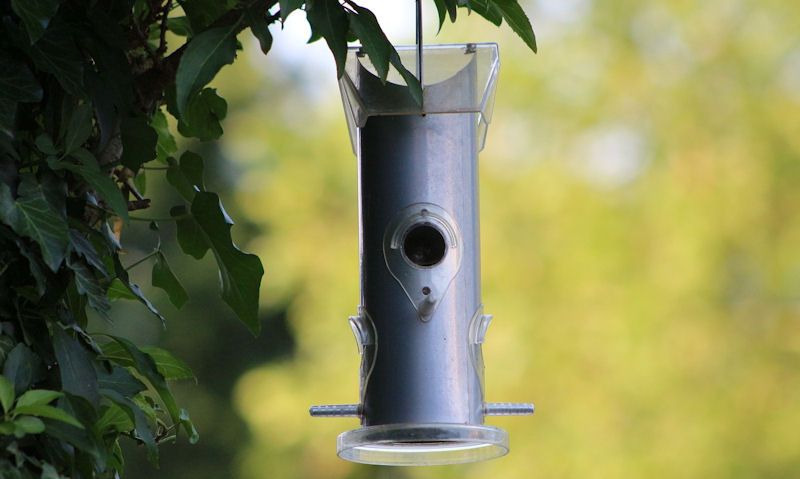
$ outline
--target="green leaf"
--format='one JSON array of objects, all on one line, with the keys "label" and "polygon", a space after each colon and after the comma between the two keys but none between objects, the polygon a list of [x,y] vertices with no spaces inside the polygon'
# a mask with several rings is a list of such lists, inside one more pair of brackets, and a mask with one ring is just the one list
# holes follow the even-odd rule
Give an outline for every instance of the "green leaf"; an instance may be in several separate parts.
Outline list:
[{"label": "green leaf", "polygon": [[344,72],[347,50],[347,37],[349,29],[349,22],[347,14],[337,0],[310,0],[306,1],[307,9],[307,18],[312,30],[312,38],[323,37],[328,45],[335,59],[337,71],[337,78],[341,78]]},{"label": "green leaf", "polygon": [[125,288],[133,295],[133,298],[124,298],[127,299],[135,299],[144,304],[149,311],[159,319],[164,327],[166,323],[165,319],[160,313],[156,307],[151,303],[141,290],[138,285],[130,281],[128,273],[122,265],[118,257],[114,257],[115,271],[117,277]]},{"label": "green leaf", "polygon": [[158,464],[158,448],[153,433],[148,422],[147,418],[141,408],[133,401],[113,391],[106,391],[105,395],[124,411],[128,414],[129,419],[133,421],[136,437],[146,445],[148,460],[154,464]]},{"label": "green leaf", "polygon": [[185,430],[189,436],[189,440],[190,444],[196,444],[199,440],[199,434],[197,430],[192,422],[188,413],[185,409],[180,409],[180,415],[181,425],[183,425]]},{"label": "green leaf", "polygon": [[70,229],[69,234],[71,249],[84,258],[87,262],[104,276],[108,277],[109,275],[105,265],[99,256],[93,244],[85,237],[81,233],[74,229]]},{"label": "green leaf", "polygon": [[502,25],[503,18],[502,14],[492,0],[468,0],[467,6],[470,10],[475,12],[495,25],[498,26]]},{"label": "green leaf", "polygon": [[166,116],[161,109],[158,109],[151,119],[150,124],[152,128],[156,131],[158,137],[156,149],[156,159],[160,162],[167,164],[167,159],[177,152],[177,146],[174,138],[169,129]]},{"label": "green leaf", "polygon": [[45,431],[45,425],[41,420],[35,417],[27,416],[21,416],[14,420],[13,424],[15,428],[14,435],[19,438],[20,438],[28,434],[38,434]]},{"label": "green leaf", "polygon": [[30,389],[31,385],[40,380],[43,374],[41,361],[24,343],[19,343],[12,349],[3,365],[3,369],[2,374],[8,381],[14,385],[14,390],[16,395],[22,394],[26,390]]},{"label": "green leaf", "polygon": [[192,95],[178,124],[178,131],[185,137],[193,137],[205,141],[218,139],[224,132],[220,123],[227,115],[227,104],[225,100],[218,96],[215,89],[206,88]]},{"label": "green leaf", "polygon": [[15,396],[14,386],[5,376],[0,376],[0,404],[2,407],[4,412],[9,412],[12,404],[13,404]]},{"label": "green leaf", "polygon": [[129,218],[127,206],[127,202],[117,184],[105,173],[100,168],[95,158],[89,151],[82,148],[79,148],[73,152],[73,158],[79,158],[81,163],[77,164],[64,161],[51,161],[47,163],[54,169],[64,169],[76,174],[82,178],[107,202],[109,207],[121,218],[127,223]]},{"label": "green leaf", "polygon": [[159,372],[166,380],[195,379],[195,376],[191,368],[182,361],[176,358],[169,352],[160,348],[152,346],[140,348],[154,360]]},{"label": "green leaf", "polygon": [[66,91],[80,98],[83,94],[84,61],[81,51],[77,46],[72,36],[70,26],[53,21],[46,32],[36,44],[30,47],[30,55],[38,69],[52,74]]},{"label": "green leaf", "polygon": [[158,142],[158,134],[150,125],[145,117],[127,117],[122,120],[120,127],[121,138],[123,147],[123,151],[121,161],[123,165],[135,172],[139,169],[141,165],[150,161],[156,158],[156,146]]},{"label": "green leaf", "polygon": [[202,259],[210,247],[200,227],[184,206],[177,206],[170,209],[170,215],[176,220],[176,234],[178,242],[183,252],[197,259]]},{"label": "green leaf", "polygon": [[217,73],[224,65],[232,63],[236,54],[236,41],[235,34],[238,23],[227,27],[214,28],[203,32],[192,38],[181,58],[176,75],[176,102],[179,114],[183,116],[190,96],[201,89],[212,80]]},{"label": "green leaf", "polygon": [[[145,390],[146,386],[132,375],[125,367],[113,366],[110,373],[104,370],[98,371],[98,384],[102,395],[105,390],[110,390],[115,391],[127,397],[131,397]],[[133,363],[128,354],[120,346],[118,351],[113,351],[107,346],[114,345],[119,346],[114,342],[110,342],[103,346],[103,356],[110,360],[120,364],[124,363],[125,366],[132,366]]]},{"label": "green leaf", "polygon": [[187,150],[181,157],[179,163],[173,159],[170,159],[168,169],[166,175],[168,181],[178,192],[185,199],[191,203],[197,191],[204,191],[203,175],[204,169],[202,157],[195,153]]},{"label": "green leaf", "polygon": [[260,283],[264,273],[260,260],[256,255],[244,253],[235,246],[231,238],[230,229],[233,223],[224,210],[217,195],[209,192],[197,192],[191,206],[191,214],[215,256],[219,267],[222,286],[222,298],[232,308],[239,318],[243,322],[256,334],[260,329],[258,318],[258,304]]},{"label": "green leaf", "polygon": [[104,411],[100,418],[94,426],[103,434],[107,431],[128,432],[134,428],[134,423],[128,413],[115,403],[111,403]]},{"label": "green leaf", "polygon": [[186,15],[181,17],[172,17],[168,18],[167,22],[167,26],[168,30],[176,35],[184,37],[189,37],[193,35],[192,28]]},{"label": "green leaf", "polygon": [[285,22],[288,16],[294,11],[302,7],[306,0],[279,0],[281,21]]},{"label": "green leaf", "polygon": [[138,300],[138,298],[131,292],[129,288],[124,285],[122,281],[116,278],[111,282],[107,291],[107,297],[111,300],[123,299],[128,300]]},{"label": "green leaf", "polygon": [[249,8],[245,10],[244,18],[253,35],[259,42],[262,53],[267,54],[271,48],[273,41],[272,35],[269,31],[265,16],[265,8],[257,2]]},{"label": "green leaf", "polygon": [[188,295],[176,276],[172,271],[165,256],[159,251],[156,255],[152,270],[151,281],[152,285],[165,291],[168,295],[170,300],[178,309],[182,308],[188,299]]},{"label": "green leaf", "polygon": [[128,354],[133,362],[133,366],[151,385],[158,394],[174,424],[179,424],[180,420],[180,412],[172,394],[169,389],[163,375],[159,372],[154,359],[139,349],[131,342],[123,338],[112,336],[112,339],[118,343]]},{"label": "green leaf", "polygon": [[94,115],[92,105],[88,103],[82,103],[73,111],[68,124],[64,141],[63,148],[66,154],[70,154],[82,146],[88,139],[91,135],[93,127],[92,119]]},{"label": "green leaf", "polygon": [[19,406],[14,409],[15,414],[24,414],[44,418],[57,420],[82,429],[84,426],[79,421],[62,409],[56,407],[45,405],[30,405],[28,406]]},{"label": "green leaf", "polygon": [[530,21],[516,0],[488,0],[495,5],[514,32],[518,34],[533,52],[537,52],[537,48],[535,36]]},{"label": "green leaf", "polygon": [[438,17],[438,32],[440,32],[443,25],[448,14],[447,7],[445,0],[433,0],[437,11]]},{"label": "green leaf", "polygon": [[180,1],[182,7],[193,29],[198,32],[203,30],[228,10],[228,5],[230,2],[222,0],[193,0],[189,1]]},{"label": "green leaf", "polygon": [[355,6],[356,13],[349,13],[350,27],[351,29],[361,41],[362,47],[368,55],[371,62],[375,68],[382,82],[385,82],[389,71],[390,61],[394,48],[381,29],[377,19],[371,11],[365,8]]},{"label": "green leaf", "polygon": [[8,135],[2,133],[3,130],[13,131],[16,119],[16,115],[18,104],[17,102],[4,98],[0,98],[0,135],[3,135],[0,138],[0,158],[4,158],[6,155],[10,156],[16,153],[14,150],[3,148],[9,144],[5,141]]},{"label": "green leaf", "polygon": [[31,71],[25,64],[15,61],[5,55],[0,55],[0,99],[16,102],[40,102],[43,96],[43,91],[41,87]]},{"label": "green leaf", "polygon": [[106,316],[111,307],[107,297],[107,293],[100,284],[91,269],[81,260],[74,257],[67,257],[67,265],[73,271],[76,288],[79,294],[86,296],[89,306],[102,315]]},{"label": "green leaf", "polygon": [[11,6],[14,11],[22,20],[25,25],[31,44],[35,43],[44,33],[49,24],[51,19],[55,14],[59,5],[59,1],[55,0],[11,0]]},{"label": "green leaf", "polygon": [[55,145],[50,135],[46,133],[43,133],[36,137],[35,144],[39,151],[47,155],[59,155],[59,149]]},{"label": "green leaf", "polygon": [[17,401],[16,407],[42,405],[48,404],[54,400],[63,396],[63,393],[59,391],[43,390],[34,389],[26,391]]},{"label": "green leaf", "polygon": [[0,220],[9,226],[18,234],[32,239],[41,247],[43,260],[52,271],[57,271],[62,263],[66,254],[68,246],[68,230],[64,216],[54,209],[45,196],[44,186],[40,184],[30,175],[25,175],[18,188],[19,198],[14,202],[9,187],[4,183],[0,183]]},{"label": "green leaf", "polygon": [[420,83],[416,76],[406,69],[395,49],[390,57],[391,64],[396,68],[403,78],[409,88],[409,92],[417,105],[422,106],[423,96],[422,88]]},{"label": "green leaf", "polygon": [[95,406],[99,403],[99,391],[97,377],[90,354],[81,344],[78,340],[70,336],[57,326],[53,330],[53,345],[56,359],[58,363],[62,386],[64,391],[71,394],[85,399]]}]

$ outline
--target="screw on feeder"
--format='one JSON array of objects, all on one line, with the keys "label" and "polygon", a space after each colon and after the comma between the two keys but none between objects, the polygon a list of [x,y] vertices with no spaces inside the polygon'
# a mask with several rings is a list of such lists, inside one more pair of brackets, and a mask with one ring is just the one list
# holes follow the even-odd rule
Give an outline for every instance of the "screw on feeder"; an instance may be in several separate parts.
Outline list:
[{"label": "screw on feeder", "polygon": [[336,442],[339,456],[350,461],[386,465],[428,465],[472,462],[502,456],[508,452],[508,433],[498,428],[484,425],[485,416],[531,415],[535,407],[529,403],[485,403],[482,346],[492,316],[484,314],[480,299],[477,154],[481,150],[490,118],[499,64],[496,44],[479,44],[424,46],[422,40],[421,3],[416,0],[416,46],[397,48],[402,61],[416,61],[418,81],[423,82],[423,52],[429,60],[424,105],[414,103],[405,86],[381,82],[358,46],[350,49],[340,87],[353,146],[359,165],[361,300],[358,315],[349,318],[361,356],[360,403],[311,407],[310,414],[315,417],[359,417],[362,427],[341,434]]}]

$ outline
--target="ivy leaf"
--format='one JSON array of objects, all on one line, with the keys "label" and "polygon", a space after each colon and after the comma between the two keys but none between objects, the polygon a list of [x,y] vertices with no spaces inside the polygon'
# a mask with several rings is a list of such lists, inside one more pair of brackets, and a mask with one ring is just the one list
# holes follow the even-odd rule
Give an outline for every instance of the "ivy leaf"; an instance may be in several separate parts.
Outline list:
[{"label": "ivy leaf", "polygon": [[150,161],[156,158],[156,146],[158,142],[158,134],[148,123],[146,117],[127,117],[122,120],[120,128],[123,151],[121,159],[122,164],[135,172],[139,169],[141,165]]},{"label": "ivy leaf", "polygon": [[178,124],[178,131],[185,137],[193,137],[205,141],[218,139],[224,132],[220,123],[227,115],[227,104],[225,100],[218,96],[215,89],[206,88],[191,96]]},{"label": "ivy leaf", "polygon": [[269,31],[264,13],[265,13],[263,5],[258,5],[258,3],[254,3],[254,5],[245,10],[244,18],[253,35],[258,40],[262,53],[267,54],[271,48],[273,41],[272,35]]},{"label": "ivy leaf", "polygon": [[18,409],[24,406],[29,406],[44,405],[48,404],[54,400],[63,396],[63,393],[59,391],[43,390],[29,390],[20,396],[15,407]]},{"label": "ivy leaf", "polygon": [[56,407],[41,404],[38,405],[17,406],[14,411],[17,414],[24,414],[44,418],[57,420],[82,429],[85,428],[79,421],[65,411]]},{"label": "ivy leaf", "polygon": [[156,159],[160,162],[166,164],[168,158],[177,152],[177,144],[169,129],[166,117],[162,110],[158,109],[151,119],[150,124],[152,128],[156,131],[158,139],[156,149]]},{"label": "ivy leaf", "polygon": [[516,0],[488,0],[491,4],[495,5],[500,12],[502,16],[514,32],[518,34],[533,52],[537,52],[537,48],[535,36],[530,22],[524,11]]},{"label": "ivy leaf", "polygon": [[173,159],[169,159],[169,166],[166,175],[168,181],[185,200],[191,202],[196,192],[204,190],[203,175],[204,170],[202,157],[191,151],[187,151],[180,157],[180,163]]},{"label": "ivy leaf", "polygon": [[140,348],[155,361],[158,371],[166,380],[195,379],[195,376],[191,368],[182,361],[173,356],[170,352],[160,348],[152,346]]},{"label": "ivy leaf", "polygon": [[172,271],[163,253],[159,251],[156,255],[152,271],[151,281],[152,285],[165,291],[168,295],[170,300],[178,309],[182,308],[188,299],[188,295],[179,281]]},{"label": "ivy leaf", "polygon": [[13,10],[22,20],[25,25],[31,44],[35,43],[44,33],[52,18],[55,14],[60,3],[56,0],[11,0],[11,6]]},{"label": "ivy leaf", "polygon": [[285,22],[288,16],[294,11],[302,7],[306,0],[279,0],[281,21]]},{"label": "ivy leaf", "polygon": [[[163,326],[165,326],[166,322],[165,318],[143,293],[138,285],[130,281],[129,275],[121,263],[118,256],[114,257],[115,271],[118,280],[119,280],[123,287],[122,289],[127,289],[132,297],[126,294],[120,295],[115,297],[127,299],[134,299],[144,304],[147,309],[160,320]],[[115,290],[115,295],[117,294]]]},{"label": "ivy leaf", "polygon": [[81,256],[92,266],[104,276],[108,277],[109,275],[105,265],[100,258],[93,244],[79,232],[74,229],[70,229],[69,234],[71,249]]},{"label": "ivy leaf", "polygon": [[95,158],[89,151],[79,147],[78,149],[72,152],[72,157],[78,159],[80,164],[71,163],[66,161],[59,162],[54,159],[48,162],[50,168],[67,170],[81,177],[107,202],[109,207],[121,218],[127,223],[129,219],[128,213],[127,202],[117,184],[105,173],[100,168]]},{"label": "ivy leaf", "polygon": [[124,285],[122,281],[116,278],[111,282],[107,291],[107,297],[111,300],[123,299],[128,300],[138,300],[138,298],[131,292],[129,288]]},{"label": "ivy leaf", "polygon": [[214,28],[203,32],[194,37],[188,42],[188,46],[181,58],[176,74],[176,103],[179,114],[184,115],[190,96],[201,89],[212,80],[217,73],[224,65],[232,63],[236,54],[236,41],[235,34],[237,25]]},{"label": "ivy leaf", "polygon": [[347,37],[349,29],[349,23],[347,14],[337,0],[307,0],[307,18],[312,30],[312,38],[323,37],[328,45],[335,59],[337,71],[337,78],[341,78],[344,72],[347,50]]},{"label": "ivy leaf", "polygon": [[0,55],[0,98],[6,100],[14,102],[40,102],[43,96],[43,91],[41,87],[31,71],[25,64],[14,61],[4,55]]},{"label": "ivy leaf", "polygon": [[31,385],[40,379],[42,375],[42,366],[41,361],[24,343],[19,343],[10,351],[3,366],[2,375],[13,385],[16,396],[29,389]]},{"label": "ivy leaf", "polygon": [[87,298],[89,306],[102,315],[106,316],[111,307],[107,297],[107,293],[98,281],[91,269],[81,260],[68,257],[67,262],[68,267],[73,271],[76,288],[78,293],[85,296]]},{"label": "ivy leaf", "polygon": [[260,284],[264,271],[260,261],[256,255],[244,253],[235,246],[231,238],[230,229],[233,223],[224,210],[217,195],[209,192],[197,192],[191,206],[191,214],[214,254],[219,267],[222,286],[222,298],[234,311],[242,322],[246,324],[255,335],[261,328],[258,319],[258,301]]},{"label": "ivy leaf", "polygon": [[350,13],[349,17],[351,29],[361,41],[363,49],[366,51],[382,82],[385,82],[388,74],[390,62],[390,58],[395,50],[381,29],[377,19],[371,11],[365,8],[354,6],[357,13]]},{"label": "ivy leaf", "polygon": [[170,216],[176,220],[176,234],[178,242],[183,252],[197,259],[202,259],[205,255],[209,248],[208,242],[198,224],[190,214],[185,206],[172,207],[170,211]]},{"label": "ivy leaf", "polygon": [[2,407],[4,412],[6,413],[10,412],[11,406],[13,404],[15,396],[14,386],[5,376],[0,376],[0,404]]},{"label": "ivy leaf", "polygon": [[0,220],[12,228],[17,234],[30,238],[40,245],[44,262],[54,272],[58,270],[65,257],[69,243],[67,234],[68,230],[64,216],[53,208],[46,198],[44,186],[40,184],[30,175],[25,175],[18,188],[19,198],[14,202],[9,187],[4,183],[0,183]]},{"label": "ivy leaf", "polygon": [[65,90],[75,96],[82,97],[83,93],[84,62],[82,55],[73,38],[69,26],[64,24],[53,21],[45,33],[36,44],[31,46],[29,53],[38,69],[52,74]]},{"label": "ivy leaf", "polygon": [[65,392],[85,399],[96,407],[99,403],[100,398],[97,377],[90,354],[81,344],[78,340],[65,333],[60,327],[56,326],[53,330],[53,345],[56,359],[58,363],[62,386]]},{"label": "ivy leaf", "polygon": [[63,148],[66,154],[72,153],[84,144],[91,135],[93,126],[93,110],[91,104],[87,103],[81,103],[73,112],[70,118],[65,135]]}]

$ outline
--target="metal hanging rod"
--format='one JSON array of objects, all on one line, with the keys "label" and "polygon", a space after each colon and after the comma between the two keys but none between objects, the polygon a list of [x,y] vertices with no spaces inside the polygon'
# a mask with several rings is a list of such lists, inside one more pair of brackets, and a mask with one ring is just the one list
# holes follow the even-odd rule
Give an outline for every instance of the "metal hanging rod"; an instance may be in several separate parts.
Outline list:
[{"label": "metal hanging rod", "polygon": [[422,0],[416,0],[416,45],[417,49],[416,60],[416,69],[417,77],[421,87],[423,82],[423,36],[422,13]]}]

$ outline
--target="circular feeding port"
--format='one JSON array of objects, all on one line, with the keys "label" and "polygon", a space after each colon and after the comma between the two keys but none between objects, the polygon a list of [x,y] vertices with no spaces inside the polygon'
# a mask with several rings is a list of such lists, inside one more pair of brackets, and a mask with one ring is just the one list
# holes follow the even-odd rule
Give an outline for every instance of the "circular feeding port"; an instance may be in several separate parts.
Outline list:
[{"label": "circular feeding port", "polygon": [[416,224],[407,232],[403,242],[403,253],[408,260],[415,265],[422,267],[430,267],[439,263],[444,257],[446,253],[446,242],[444,237],[438,229],[428,223]]}]

